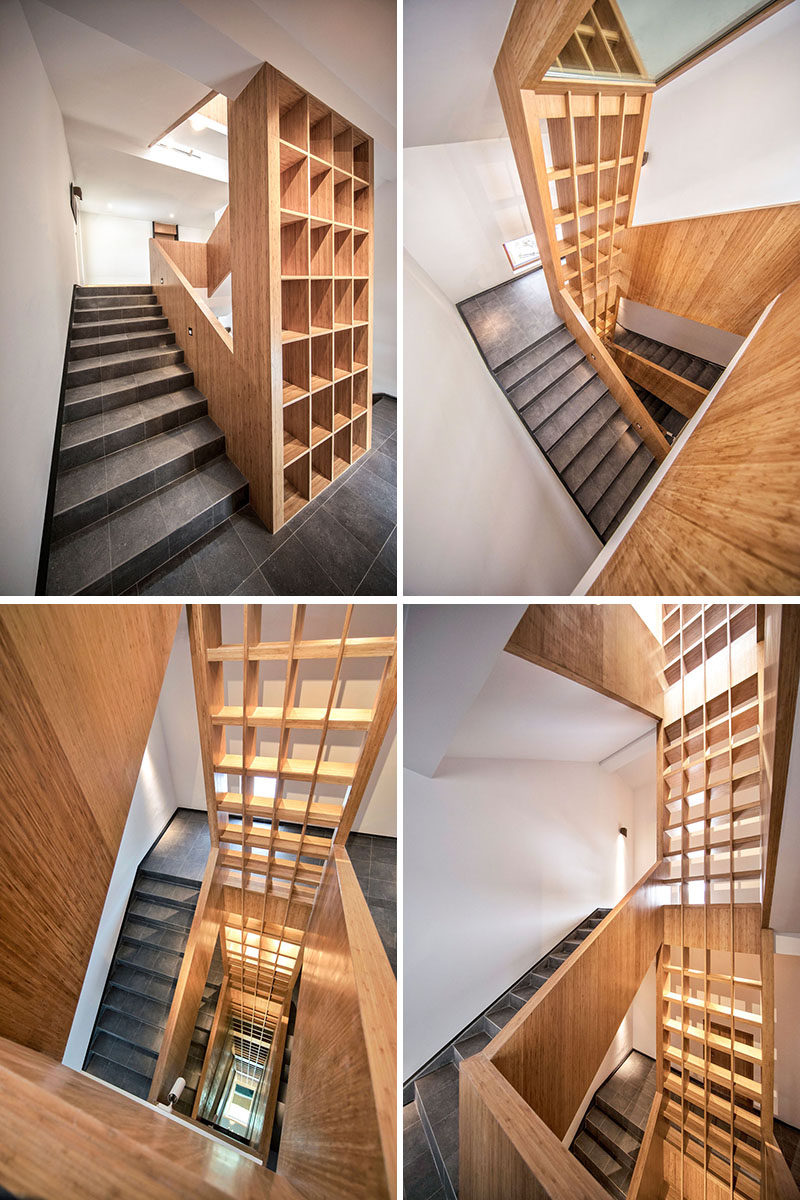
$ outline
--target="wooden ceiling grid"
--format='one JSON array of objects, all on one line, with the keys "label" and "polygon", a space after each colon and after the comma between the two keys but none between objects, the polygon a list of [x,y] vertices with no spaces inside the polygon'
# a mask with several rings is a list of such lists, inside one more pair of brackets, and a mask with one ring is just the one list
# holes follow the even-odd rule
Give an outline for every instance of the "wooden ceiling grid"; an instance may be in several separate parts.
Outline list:
[{"label": "wooden ceiling grid", "polygon": [[[294,984],[309,916],[333,843],[346,840],[396,701],[396,636],[350,637],[354,605],[345,608],[338,637],[305,639],[306,605],[293,605],[289,640],[263,642],[261,605],[245,605],[241,643],[224,643],[220,606],[191,606],[190,627],[205,779],[213,842],[220,844],[219,865],[226,914],[222,938],[223,960],[230,987],[231,1025],[241,1072],[256,1084],[262,1079],[272,1037]],[[376,691],[371,707],[348,708],[336,705],[337,693],[345,688],[346,663],[384,659],[380,680],[362,684]],[[326,670],[328,661],[333,665],[325,707],[299,705],[300,665]],[[275,670],[285,664],[280,705],[261,703],[271,681],[260,678],[263,663]],[[301,758],[292,753],[298,731],[317,744]],[[263,754],[264,731],[275,739],[271,754]],[[241,698],[232,672],[241,669]],[[304,795],[287,795],[287,786]]]},{"label": "wooden ceiling grid", "polygon": [[681,1197],[696,1195],[696,1170],[703,1172],[703,1190],[722,1187],[731,1198],[754,1200],[761,1193],[762,1109],[772,1082],[772,1065],[762,1048],[771,1044],[771,1006],[762,992],[760,890],[762,858],[760,698],[761,694],[759,616],[755,605],[690,604],[663,607],[666,694],[662,746],[662,798],[659,814],[659,835],[677,919],[666,923],[660,966],[660,1053],[658,1068],[666,1126],[665,1155],[673,1155],[672,1183]]}]

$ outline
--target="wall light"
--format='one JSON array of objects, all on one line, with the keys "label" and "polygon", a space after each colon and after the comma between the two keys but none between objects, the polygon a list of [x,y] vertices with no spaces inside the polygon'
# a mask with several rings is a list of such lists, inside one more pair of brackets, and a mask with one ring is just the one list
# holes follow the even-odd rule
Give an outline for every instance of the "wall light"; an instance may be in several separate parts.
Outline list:
[{"label": "wall light", "polygon": [[628,834],[627,827],[620,826],[618,831],[623,837],[627,838]]}]

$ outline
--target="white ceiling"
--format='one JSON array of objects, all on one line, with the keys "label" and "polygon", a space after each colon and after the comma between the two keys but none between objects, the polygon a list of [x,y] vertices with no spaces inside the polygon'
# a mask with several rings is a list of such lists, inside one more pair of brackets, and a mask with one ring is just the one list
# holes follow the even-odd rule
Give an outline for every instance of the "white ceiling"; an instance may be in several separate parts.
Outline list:
[{"label": "white ceiling", "polygon": [[513,0],[404,0],[404,145],[425,146],[506,136],[506,129],[493,76],[494,64],[514,6]]},{"label": "white ceiling", "polygon": [[492,758],[544,760],[598,763],[652,729],[656,722],[642,714],[573,681],[507,652],[502,652],[477,697],[462,719],[448,748],[448,755],[457,758]]}]

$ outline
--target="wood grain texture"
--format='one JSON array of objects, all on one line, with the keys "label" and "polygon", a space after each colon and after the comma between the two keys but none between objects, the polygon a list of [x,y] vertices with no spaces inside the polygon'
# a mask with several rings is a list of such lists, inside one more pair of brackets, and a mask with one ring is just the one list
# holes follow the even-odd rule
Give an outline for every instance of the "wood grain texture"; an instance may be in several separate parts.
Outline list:
[{"label": "wood grain texture", "polygon": [[609,348],[614,359],[626,377],[633,382],[642,386],[688,418],[694,415],[707,395],[708,390],[699,386],[635,353],[612,343]]},{"label": "wood grain texture", "polygon": [[795,333],[800,321],[800,280],[774,302],[693,433],[590,590],[592,595],[690,595],[695,596],[796,595],[800,588],[800,431],[795,418],[796,397],[800,392],[800,366]]},{"label": "wood grain texture", "polygon": [[[723,952],[730,952],[730,905],[724,904],[708,904],[705,917],[702,906],[685,906],[683,912],[683,942],[681,942],[681,909],[679,905],[667,905],[663,906],[664,944],[702,948]],[[737,904],[735,926],[735,953],[760,955],[761,950],[761,935],[760,904]]]},{"label": "wood grain texture", "polygon": [[207,288],[207,244],[203,243],[177,240],[166,243],[161,243],[169,257],[194,288]]},{"label": "wood grain texture", "polygon": [[292,1060],[277,1169],[311,1200],[378,1200],[396,1196],[396,989],[392,972],[344,848],[336,847],[326,866],[306,938]]},{"label": "wood grain texture", "polygon": [[207,249],[207,286],[209,295],[213,294],[231,270],[230,220],[229,207],[226,207],[210,236],[206,245]]},{"label": "wood grain texture", "polygon": [[800,271],[800,203],[710,215],[630,228],[621,235],[624,270],[630,279],[624,294],[629,299],[746,337],[768,303],[794,281]]},{"label": "wood grain texture", "polygon": [[482,1053],[462,1061],[459,1072],[459,1200],[604,1200],[607,1193],[524,1101],[519,1094]]},{"label": "wood grain texture", "polygon": [[663,717],[663,683],[664,651],[631,605],[529,605],[505,648],[509,652],[561,674],[655,718]]},{"label": "wood grain texture", "polygon": [[659,901],[661,863],[656,863],[501,1031],[485,1050],[492,1063],[559,1139],[565,1136],[661,943],[663,926]]},{"label": "wood grain texture", "polygon": [[176,1121],[96,1080],[6,1040],[0,1038],[0,1089],[9,1108],[0,1155],[0,1183],[15,1194],[35,1196],[43,1200],[107,1200],[112,1196],[121,1200],[215,1200],[232,1196],[239,1200],[301,1200],[293,1186],[219,1141],[196,1132],[190,1124]]},{"label": "wood grain texture", "polygon": [[647,1123],[636,1161],[626,1200],[654,1200],[658,1196],[662,1181],[663,1162],[662,1127],[663,1123],[659,1117],[664,1094],[658,1089],[653,1098]]},{"label": "wood grain texture", "polygon": [[763,742],[761,802],[766,852],[763,856],[762,875],[762,924],[765,929],[771,926],[771,911],[784,806],[800,669],[800,608],[793,605],[766,605],[765,610],[765,625],[761,729]]},{"label": "wood grain texture", "polygon": [[669,446],[658,426],[632,388],[609,352],[567,289],[562,289],[560,293],[561,301],[560,312],[568,329],[613,397],[622,412],[658,462],[663,462],[669,451]]},{"label": "wood grain texture", "polygon": [[341,820],[334,841],[340,846],[344,845],[357,815],[367,786],[385,738],[388,727],[397,704],[397,653],[396,649],[388,660],[382,678],[369,729],[362,748]]},{"label": "wood grain texture", "polygon": [[221,889],[217,876],[218,846],[212,846],[181,964],[180,972],[175,988],[148,1099],[153,1103],[167,1103],[170,1089],[176,1078],[183,1074],[215,947],[223,920],[221,905]]},{"label": "wood grain texture", "polygon": [[222,1054],[228,1027],[228,1020],[230,1012],[228,994],[229,981],[226,975],[221,985],[202,1067],[196,1089],[192,1110],[192,1118],[196,1119],[201,1106],[207,1101],[213,1079]]},{"label": "wood grain texture", "polygon": [[764,1200],[800,1200],[800,1190],[795,1183],[790,1169],[780,1149],[774,1139],[765,1143],[764,1152],[764,1157],[766,1169],[764,1179]]},{"label": "wood grain texture", "polygon": [[555,61],[557,56],[587,12],[585,0],[517,0],[501,48],[501,54],[508,58],[513,70],[517,88],[534,89]]},{"label": "wood grain texture", "polygon": [[[43,605],[5,605],[0,612],[0,664],[6,699],[0,739],[0,1009],[0,1035],[60,1059],[67,1040],[154,715],[180,612],[178,605]],[[87,846],[91,851],[91,870],[87,870]]]}]

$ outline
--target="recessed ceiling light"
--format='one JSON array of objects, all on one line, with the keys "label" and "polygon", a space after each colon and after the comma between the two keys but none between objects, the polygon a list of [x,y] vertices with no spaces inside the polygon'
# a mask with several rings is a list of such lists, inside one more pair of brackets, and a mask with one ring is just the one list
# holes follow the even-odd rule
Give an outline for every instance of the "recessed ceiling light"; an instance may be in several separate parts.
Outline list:
[{"label": "recessed ceiling light", "polygon": [[170,213],[169,215],[170,219],[174,219],[175,218],[175,214],[174,213]]},{"label": "recessed ceiling light", "polygon": [[195,113],[190,118],[190,125],[193,130],[198,131],[204,130],[207,126],[207,119],[199,113]]}]

